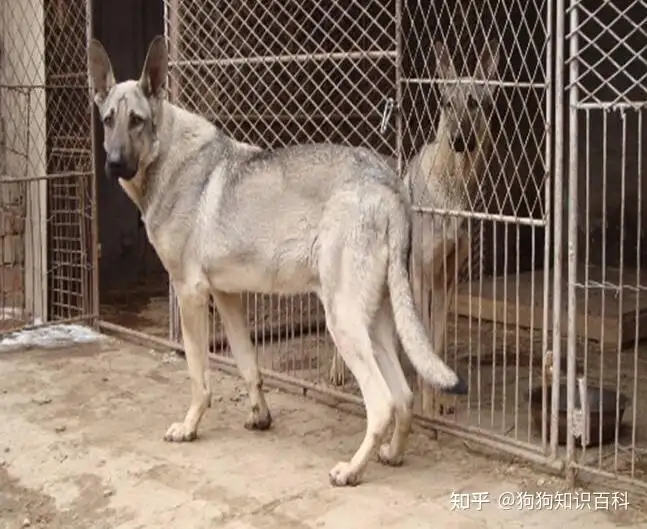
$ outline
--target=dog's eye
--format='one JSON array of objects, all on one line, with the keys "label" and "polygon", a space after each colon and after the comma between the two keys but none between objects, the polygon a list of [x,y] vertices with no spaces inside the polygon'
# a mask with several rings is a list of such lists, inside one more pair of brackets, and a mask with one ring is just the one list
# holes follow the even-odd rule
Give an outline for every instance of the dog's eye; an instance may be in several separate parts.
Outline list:
[{"label": "dog's eye", "polygon": [[112,114],[109,114],[104,117],[103,122],[104,126],[111,128],[113,124],[113,118]]},{"label": "dog's eye", "polygon": [[139,116],[132,114],[129,119],[130,119],[130,127],[133,128],[138,126],[142,124],[144,120]]}]

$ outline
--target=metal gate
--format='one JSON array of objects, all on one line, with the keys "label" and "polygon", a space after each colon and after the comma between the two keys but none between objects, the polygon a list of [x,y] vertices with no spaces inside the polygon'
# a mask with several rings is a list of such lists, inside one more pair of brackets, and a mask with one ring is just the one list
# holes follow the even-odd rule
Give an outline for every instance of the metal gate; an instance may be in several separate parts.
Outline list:
[{"label": "metal gate", "polygon": [[87,38],[90,32],[90,9],[88,0],[29,0],[22,2],[0,1],[0,260],[0,335],[24,328],[58,323],[91,321],[97,317],[96,266],[96,210],[92,148],[91,105],[87,75]]},{"label": "metal gate", "polygon": [[643,487],[647,487],[647,436],[643,431],[645,420],[640,404],[646,400],[644,378],[647,371],[644,338],[645,291],[647,279],[641,269],[645,262],[643,240],[644,211],[642,205],[647,149],[643,128],[647,99],[647,34],[644,26],[647,10],[646,1],[596,2],[588,0],[571,0],[564,5],[566,50],[568,111],[564,117],[568,130],[568,326],[566,407],[569,427],[566,458],[572,473],[592,474]]},{"label": "metal gate", "polygon": [[[170,55],[170,99],[204,115],[241,140],[268,147],[311,141],[332,141],[367,146],[394,160],[400,170],[435,135],[438,116],[437,87],[441,84],[432,53],[434,41],[445,43],[458,69],[471,66],[487,40],[502,42],[496,75],[480,84],[496,91],[492,134],[498,149],[482,178],[483,194],[465,207],[452,210],[417,206],[417,215],[462,218],[471,242],[470,255],[462,269],[444,272],[459,276],[448,318],[448,337],[445,358],[471,380],[470,398],[444,404],[445,414],[431,416],[434,428],[449,431],[558,466],[557,415],[548,411],[558,407],[559,391],[548,392],[549,379],[560,380],[560,312],[551,308],[561,303],[561,247],[551,255],[551,230],[561,234],[561,209],[555,209],[552,197],[561,191],[561,169],[552,166],[561,137],[554,137],[553,88],[555,10],[548,0],[504,2],[476,0],[421,2],[411,0],[224,2],[220,1],[166,0],[166,26]],[[323,312],[315,296],[288,297],[246,294],[248,313],[260,361],[271,376],[346,400],[359,394],[355,384],[342,367],[333,376],[334,348],[325,331]],[[230,365],[231,359],[216,315],[213,326],[212,350]],[[170,335],[173,342],[180,341],[176,300],[170,292]],[[545,370],[545,357],[553,330],[552,370]]]}]

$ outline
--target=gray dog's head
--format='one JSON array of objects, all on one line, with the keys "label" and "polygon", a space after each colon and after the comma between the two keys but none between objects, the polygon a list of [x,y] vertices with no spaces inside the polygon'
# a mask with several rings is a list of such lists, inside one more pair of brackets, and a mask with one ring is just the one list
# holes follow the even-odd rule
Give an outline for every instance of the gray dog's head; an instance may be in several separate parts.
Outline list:
[{"label": "gray dog's head", "polygon": [[451,145],[456,152],[473,151],[479,139],[487,128],[487,114],[493,105],[495,90],[492,86],[484,84],[474,84],[473,80],[482,81],[491,80],[497,72],[499,59],[498,44],[491,40],[482,52],[472,75],[468,77],[460,77],[448,52],[441,42],[435,42],[434,47],[437,74],[440,80],[449,81],[440,85],[439,89],[440,97],[440,103]]},{"label": "gray dog's head", "polygon": [[105,171],[109,177],[131,180],[141,168],[146,166],[155,158],[158,147],[157,130],[161,112],[168,65],[167,49],[163,36],[157,36],[151,42],[143,69],[139,80],[128,80],[120,83],[116,83],[110,59],[101,43],[95,39],[91,41],[88,52],[90,75],[96,104],[104,127],[104,147],[106,155]]}]

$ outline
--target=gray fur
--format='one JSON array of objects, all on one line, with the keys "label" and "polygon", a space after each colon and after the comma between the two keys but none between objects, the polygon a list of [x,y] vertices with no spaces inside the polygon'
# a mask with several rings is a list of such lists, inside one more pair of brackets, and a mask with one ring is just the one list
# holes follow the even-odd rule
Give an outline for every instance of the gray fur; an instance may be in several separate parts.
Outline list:
[{"label": "gray fur", "polygon": [[99,41],[92,41],[89,52],[91,77],[99,113],[104,119],[104,147],[113,163],[106,169],[139,208],[149,239],[169,275],[179,302],[182,332],[193,397],[184,421],[171,425],[164,439],[177,442],[193,440],[211,397],[207,365],[209,296],[213,299],[250,396],[251,411],[245,426],[251,429],[267,429],[271,423],[255,353],[250,339],[240,294],[244,291],[289,294],[315,292],[324,306],[327,325],[339,352],[360,384],[367,412],[367,435],[352,459],[334,466],[329,477],[334,486],[357,484],[373,452],[395,415],[396,427],[391,441],[378,449],[381,462],[400,465],[411,421],[413,398],[396,357],[399,340],[415,367],[430,384],[450,392],[464,388],[462,381],[433,351],[415,308],[406,269],[410,234],[410,208],[402,183],[383,158],[366,149],[327,144],[303,145],[268,151],[229,138],[205,119],[167,102],[162,93],[168,64],[164,37],[156,37],[151,43],[140,80],[116,84],[109,59]]}]

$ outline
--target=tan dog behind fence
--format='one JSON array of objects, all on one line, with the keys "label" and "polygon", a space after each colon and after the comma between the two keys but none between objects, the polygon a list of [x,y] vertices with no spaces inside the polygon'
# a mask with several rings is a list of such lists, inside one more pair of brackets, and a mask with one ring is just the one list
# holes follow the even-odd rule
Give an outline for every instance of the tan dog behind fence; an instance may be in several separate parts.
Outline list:
[{"label": "tan dog behind fence", "polygon": [[[403,178],[413,206],[438,210],[466,212],[471,210],[477,202],[488,160],[492,150],[492,139],[489,124],[496,89],[486,84],[496,76],[499,63],[498,43],[491,41],[482,51],[471,76],[460,78],[446,47],[440,41],[434,44],[436,70],[439,81],[440,115],[434,141],[424,146],[407,165]],[[465,218],[455,215],[435,214],[429,211],[413,214],[410,273],[416,307],[431,338],[434,352],[440,355],[444,349],[448,313],[457,283],[470,254],[470,240]],[[430,386],[418,378],[418,385],[422,388],[422,413],[430,417],[447,411]],[[343,366],[335,352],[329,376],[332,385],[341,385],[344,379]],[[388,160],[394,167],[396,161]]]}]

